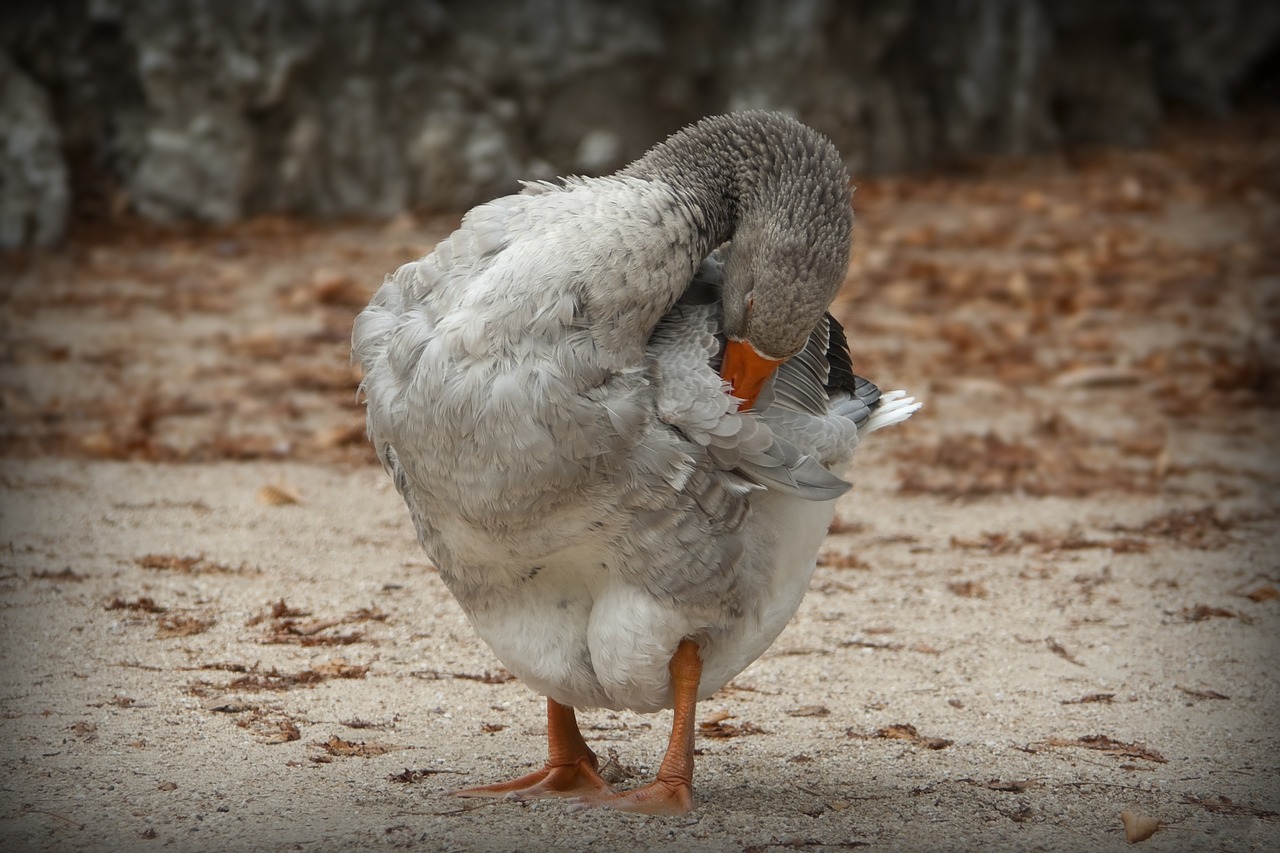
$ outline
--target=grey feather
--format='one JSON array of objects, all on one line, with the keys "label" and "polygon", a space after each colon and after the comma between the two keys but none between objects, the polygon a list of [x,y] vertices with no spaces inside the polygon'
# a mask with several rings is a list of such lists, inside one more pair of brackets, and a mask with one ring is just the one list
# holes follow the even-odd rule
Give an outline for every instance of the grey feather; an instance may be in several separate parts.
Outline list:
[{"label": "grey feather", "polygon": [[[847,381],[841,355],[838,386],[829,386],[832,331],[822,314],[846,272],[851,216],[846,175],[837,151],[821,135],[782,115],[751,112],[706,120],[673,136],[618,175],[525,184],[521,192],[476,207],[434,252],[389,276],[353,328],[352,359],[361,365],[369,438],[407,505],[421,543],[478,630],[512,671],[563,703],[652,710],[669,701],[666,662],[679,639],[696,635],[704,658],[704,691],[714,690],[764,650],[794,609],[831,511],[830,501],[850,488],[836,473],[852,454],[860,433],[906,419],[918,403]],[[740,412],[718,372],[725,335],[746,338],[762,352],[790,356],[749,412]]]}]

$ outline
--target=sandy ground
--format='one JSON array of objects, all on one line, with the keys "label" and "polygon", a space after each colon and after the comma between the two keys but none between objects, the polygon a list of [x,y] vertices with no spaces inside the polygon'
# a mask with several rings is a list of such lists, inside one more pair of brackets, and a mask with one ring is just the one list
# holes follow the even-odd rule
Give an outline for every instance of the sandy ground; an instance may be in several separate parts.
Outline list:
[{"label": "sandy ground", "polygon": [[[868,441],[800,613],[769,652],[700,709],[695,811],[677,819],[572,810],[560,801],[464,803],[445,792],[526,772],[544,759],[543,700],[509,677],[473,634],[414,540],[405,510],[364,444],[345,343],[352,319],[386,270],[425,251],[452,223],[448,217],[324,228],[270,219],[219,232],[165,234],[138,227],[85,232],[64,252],[8,259],[4,275],[3,456],[0,460],[1,845],[5,850],[658,849],[689,850],[1107,850],[1128,847],[1121,812],[1160,821],[1148,850],[1280,850],[1280,518],[1276,360],[1280,315],[1276,162],[1255,122],[1220,131],[1186,131],[1154,153],[1110,153],[942,179],[878,181],[859,188],[859,234],[849,288],[838,304],[860,369],[886,387],[908,387],[929,405],[909,424]],[[622,787],[650,778],[664,750],[670,714],[581,713],[586,736]]]}]

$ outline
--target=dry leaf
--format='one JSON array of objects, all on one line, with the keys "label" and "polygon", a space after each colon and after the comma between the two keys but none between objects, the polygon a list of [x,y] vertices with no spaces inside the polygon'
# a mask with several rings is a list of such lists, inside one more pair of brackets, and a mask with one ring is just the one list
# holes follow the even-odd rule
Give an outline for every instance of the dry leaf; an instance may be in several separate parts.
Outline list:
[{"label": "dry leaf", "polygon": [[424,768],[422,769],[413,769],[405,768],[401,773],[388,776],[388,781],[404,784],[414,784],[437,774],[457,772],[452,770]]},{"label": "dry leaf", "polygon": [[1203,690],[1189,688],[1178,685],[1174,685],[1176,689],[1189,695],[1199,698],[1225,700],[1229,700],[1230,697],[1216,691],[1207,689]]},{"label": "dry leaf", "polygon": [[117,597],[110,600],[105,607],[106,610],[132,610],[150,613],[164,613],[168,609],[159,605],[150,597],[145,596],[132,601],[128,601]]},{"label": "dry leaf", "polygon": [[1268,585],[1258,588],[1247,594],[1248,598],[1255,602],[1259,602],[1274,600],[1280,600],[1280,590],[1274,586]]},{"label": "dry leaf", "polygon": [[827,716],[830,712],[827,707],[820,705],[806,705],[786,711],[789,716],[796,717],[808,717]]},{"label": "dry leaf", "polygon": [[961,581],[951,582],[947,584],[947,588],[954,594],[962,597],[981,598],[988,598],[988,593],[985,587],[981,582],[969,580],[967,581]]},{"label": "dry leaf", "polygon": [[215,624],[215,619],[210,616],[176,614],[162,616],[157,625],[156,638],[161,639],[196,635],[206,631]]},{"label": "dry leaf", "polygon": [[936,750],[943,749],[953,745],[954,741],[943,738],[921,736],[912,724],[894,724],[878,729],[873,735],[866,735],[858,733],[851,729],[846,730],[846,736],[862,739],[878,739],[905,740],[926,748]]},{"label": "dry leaf", "polygon": [[1121,812],[1120,815],[1124,828],[1127,841],[1132,844],[1147,840],[1159,830],[1161,824],[1158,819],[1126,810]]},{"label": "dry leaf", "polygon": [[344,740],[336,736],[331,736],[326,742],[314,744],[331,756],[342,757],[373,757],[405,748],[397,745],[375,742],[352,742]]},{"label": "dry leaf", "polygon": [[1203,621],[1212,618],[1237,618],[1238,614],[1226,609],[1202,604],[1191,607],[1185,608],[1177,614],[1187,621],[1192,622]]},{"label": "dry leaf", "polygon": [[205,710],[222,713],[239,713],[252,710],[256,707],[241,700],[223,697],[217,697],[205,701],[202,706]]},{"label": "dry leaf", "polygon": [[1115,740],[1105,735],[1091,735],[1073,739],[1051,737],[1040,745],[1052,747],[1076,747],[1100,751],[1124,757],[1141,759],[1159,763],[1168,763],[1166,759],[1159,753],[1139,743],[1127,743]]},{"label": "dry leaf", "polygon": [[703,736],[713,738],[728,738],[756,734],[768,734],[766,730],[760,728],[749,722],[734,724],[726,722],[732,715],[723,711],[711,714],[699,724],[698,733]]},{"label": "dry leaf", "polygon": [[1215,798],[1205,798],[1193,796],[1184,796],[1180,802],[1186,804],[1199,806],[1212,813],[1234,816],[1245,816],[1258,818],[1266,820],[1272,820],[1280,816],[1277,812],[1259,809],[1241,804],[1234,803],[1230,798],[1222,796]]},{"label": "dry leaf", "polygon": [[1086,666],[1078,660],[1061,645],[1057,640],[1052,637],[1047,637],[1046,643],[1049,649],[1055,654],[1075,665],[1083,667]]},{"label": "dry leaf", "polygon": [[1099,367],[1084,367],[1072,369],[1059,374],[1053,378],[1053,384],[1065,388],[1081,387],[1090,388],[1132,386],[1145,380],[1148,376],[1142,371],[1129,368],[1110,366],[1101,366]]},{"label": "dry leaf", "polygon": [[845,569],[854,569],[865,570],[871,568],[866,561],[854,554],[848,553],[840,553],[824,550],[818,556],[817,561],[818,565],[834,568]]},{"label": "dry leaf", "polygon": [[262,504],[272,506],[295,505],[301,502],[300,495],[294,490],[286,486],[269,484],[261,487],[256,494],[256,500]]},{"label": "dry leaf", "polygon": [[245,564],[235,567],[210,560],[203,555],[183,556],[168,554],[148,554],[134,559],[135,564],[145,569],[167,571],[175,571],[187,574],[219,573],[224,574],[241,574],[251,570]]},{"label": "dry leaf", "polygon": [[326,678],[334,678],[351,679],[364,678],[370,667],[366,665],[352,665],[339,658],[323,664],[316,665],[312,671]]}]

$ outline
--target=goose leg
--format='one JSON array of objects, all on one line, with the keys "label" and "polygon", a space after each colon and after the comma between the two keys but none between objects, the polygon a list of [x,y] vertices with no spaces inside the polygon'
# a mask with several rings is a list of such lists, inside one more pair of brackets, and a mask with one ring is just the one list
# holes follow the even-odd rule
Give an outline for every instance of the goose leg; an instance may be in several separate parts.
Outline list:
[{"label": "goose leg", "polygon": [[692,808],[692,781],[694,765],[694,730],[696,699],[702,666],[697,644],[690,639],[681,641],[669,665],[674,697],[674,718],[668,749],[654,781],[634,790],[597,797],[584,797],[578,801],[584,806],[608,808],[631,812],[659,815],[685,814]]},{"label": "goose leg", "polygon": [[453,796],[466,797],[501,797],[512,796],[518,799],[530,798],[576,796],[598,796],[612,794],[612,788],[597,772],[597,757],[585,743],[577,726],[574,709],[548,698],[548,759],[544,768],[510,781],[456,791]]}]

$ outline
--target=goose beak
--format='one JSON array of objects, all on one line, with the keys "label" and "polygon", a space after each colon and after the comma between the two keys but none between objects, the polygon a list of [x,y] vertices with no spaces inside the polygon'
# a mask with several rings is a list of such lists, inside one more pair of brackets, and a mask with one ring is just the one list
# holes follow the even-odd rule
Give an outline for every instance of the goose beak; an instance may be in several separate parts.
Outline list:
[{"label": "goose beak", "polygon": [[722,378],[730,383],[733,395],[743,401],[739,410],[744,411],[752,408],[764,384],[773,374],[783,360],[776,360],[763,356],[748,341],[730,340],[725,347],[722,366]]}]

